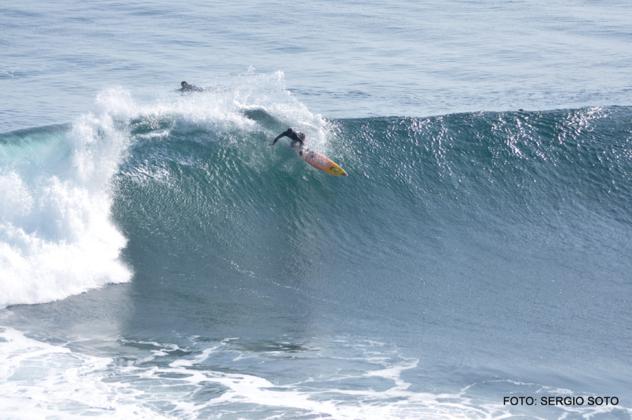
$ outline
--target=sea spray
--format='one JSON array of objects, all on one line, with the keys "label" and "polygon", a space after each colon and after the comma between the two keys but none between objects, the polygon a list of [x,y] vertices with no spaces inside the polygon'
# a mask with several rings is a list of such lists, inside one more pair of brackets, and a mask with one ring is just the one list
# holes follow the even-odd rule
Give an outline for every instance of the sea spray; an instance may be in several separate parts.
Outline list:
[{"label": "sea spray", "polygon": [[0,306],[39,303],[63,298],[110,282],[117,283],[130,281],[132,271],[118,258],[127,241],[112,222],[110,211],[113,199],[110,182],[124,156],[129,139],[125,131],[118,128],[108,113],[90,114],[80,117],[70,128],[60,127],[40,133],[27,133],[0,143],[0,195],[3,199],[0,209]]}]

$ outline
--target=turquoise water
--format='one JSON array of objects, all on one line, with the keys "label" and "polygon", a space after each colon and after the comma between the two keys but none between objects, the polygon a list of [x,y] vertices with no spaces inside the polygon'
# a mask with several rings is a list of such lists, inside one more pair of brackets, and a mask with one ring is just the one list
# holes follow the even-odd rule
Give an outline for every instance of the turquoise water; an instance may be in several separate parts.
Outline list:
[{"label": "turquoise water", "polygon": [[[632,247],[632,112],[628,74],[631,10],[624,2],[461,2],[446,3],[312,3],[298,6],[264,1],[235,5],[94,2],[86,5],[13,3],[2,7],[0,68],[0,198],[0,410],[9,418],[342,418],[630,418],[632,352],[630,262]],[[304,164],[284,142],[270,148],[271,138],[289,126],[306,132],[309,146],[333,157],[351,176],[332,178]],[[504,405],[505,396],[617,396],[620,403],[608,406]],[[175,91],[182,79],[206,88],[205,92],[183,95]]]}]

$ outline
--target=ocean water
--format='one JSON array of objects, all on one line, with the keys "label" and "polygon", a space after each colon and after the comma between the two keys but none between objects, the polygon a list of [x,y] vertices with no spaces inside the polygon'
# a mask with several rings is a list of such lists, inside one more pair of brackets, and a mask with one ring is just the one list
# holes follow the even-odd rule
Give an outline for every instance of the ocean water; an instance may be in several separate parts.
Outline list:
[{"label": "ocean water", "polygon": [[[235,4],[101,1],[88,3],[11,1],[0,5],[0,318],[0,418],[214,418],[337,419],[504,418],[624,419],[632,417],[632,85],[631,78],[632,7],[624,1],[311,2],[307,4],[254,1]],[[284,142],[270,148],[271,139],[289,126],[306,132],[309,146],[334,158],[350,176],[335,179],[304,164]],[[617,404],[541,404],[541,397],[616,396]],[[175,91],[182,79],[206,88],[204,92],[183,95]],[[504,403],[510,397],[533,396],[537,405]]]}]

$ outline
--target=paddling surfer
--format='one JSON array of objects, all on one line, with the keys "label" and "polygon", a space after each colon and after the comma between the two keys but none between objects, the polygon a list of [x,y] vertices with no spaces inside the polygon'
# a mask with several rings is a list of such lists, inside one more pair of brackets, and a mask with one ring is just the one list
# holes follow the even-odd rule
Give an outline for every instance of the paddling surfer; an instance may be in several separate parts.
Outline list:
[{"label": "paddling surfer", "polygon": [[181,81],[181,88],[177,91],[184,92],[202,92],[204,89],[200,87],[193,85],[192,85],[185,81]]}]

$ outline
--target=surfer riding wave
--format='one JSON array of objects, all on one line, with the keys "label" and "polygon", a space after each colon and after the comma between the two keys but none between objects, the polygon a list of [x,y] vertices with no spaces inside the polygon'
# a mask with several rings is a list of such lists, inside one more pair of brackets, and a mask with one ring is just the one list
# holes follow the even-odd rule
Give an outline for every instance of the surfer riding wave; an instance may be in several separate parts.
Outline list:
[{"label": "surfer riding wave", "polygon": [[299,152],[303,148],[305,139],[305,134],[301,132],[296,131],[290,128],[280,134],[275,138],[271,144],[273,147],[279,139],[283,137],[288,137],[291,141],[291,147],[295,149],[299,143],[300,145],[298,148]]},{"label": "surfer riding wave", "polygon": [[283,137],[288,137],[291,141],[291,146],[303,160],[312,166],[331,175],[338,176],[347,176],[346,171],[325,155],[316,151],[310,150],[305,146],[305,141],[306,137],[304,133],[296,131],[289,127],[287,130],[281,133],[272,141],[271,146],[274,146],[279,139]]}]

